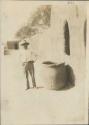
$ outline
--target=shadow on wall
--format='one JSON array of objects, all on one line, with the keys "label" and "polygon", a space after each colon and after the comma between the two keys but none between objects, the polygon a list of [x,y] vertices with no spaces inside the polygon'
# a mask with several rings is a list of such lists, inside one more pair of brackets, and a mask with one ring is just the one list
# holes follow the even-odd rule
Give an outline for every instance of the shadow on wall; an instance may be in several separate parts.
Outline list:
[{"label": "shadow on wall", "polygon": [[71,66],[69,65],[67,65],[65,66],[66,70],[66,84],[65,89],[67,89],[71,88],[75,86],[75,77],[74,72]]},{"label": "shadow on wall", "polygon": [[45,72],[43,78],[44,84],[45,82],[45,86],[47,89],[56,90],[66,90],[71,88],[75,86],[75,77],[72,67],[68,65],[65,65],[65,63],[57,64],[53,63],[55,62],[45,61],[47,62],[43,62],[44,66],[44,71],[42,72]]}]

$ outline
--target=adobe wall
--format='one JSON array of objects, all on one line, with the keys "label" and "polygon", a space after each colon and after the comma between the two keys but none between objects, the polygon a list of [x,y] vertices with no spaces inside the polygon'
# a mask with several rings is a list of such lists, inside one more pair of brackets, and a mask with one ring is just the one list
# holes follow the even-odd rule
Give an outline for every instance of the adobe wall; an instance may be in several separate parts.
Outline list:
[{"label": "adobe wall", "polygon": [[[52,37],[52,45],[56,44],[55,45],[55,51],[58,53],[56,53],[59,57],[59,61],[61,58],[61,62],[62,60],[64,61],[70,65],[71,65],[74,71],[76,79],[76,83],[79,82],[79,83],[84,81],[85,75],[85,67],[86,69],[85,62],[85,54],[84,37],[84,23],[86,19],[86,11],[84,7],[84,6],[80,5],[82,6],[66,5],[64,6],[60,5],[62,6],[52,6],[51,21],[51,29],[53,34]],[[67,20],[69,26],[70,40],[70,56],[66,56],[65,52],[64,51],[64,33],[64,28],[65,20]]]}]

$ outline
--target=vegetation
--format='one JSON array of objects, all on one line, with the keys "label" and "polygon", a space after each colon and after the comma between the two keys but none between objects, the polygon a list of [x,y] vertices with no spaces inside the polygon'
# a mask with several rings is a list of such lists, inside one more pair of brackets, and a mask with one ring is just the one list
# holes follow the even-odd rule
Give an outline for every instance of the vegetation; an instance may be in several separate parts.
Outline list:
[{"label": "vegetation", "polygon": [[39,7],[35,13],[33,13],[33,14],[29,19],[27,24],[25,24],[27,25],[22,27],[17,31],[16,36],[16,37],[22,39],[26,37],[30,37],[38,33],[39,31],[40,26],[41,28],[45,28],[43,26],[49,27],[50,26],[50,22],[51,10],[51,6],[49,5],[43,5]]}]

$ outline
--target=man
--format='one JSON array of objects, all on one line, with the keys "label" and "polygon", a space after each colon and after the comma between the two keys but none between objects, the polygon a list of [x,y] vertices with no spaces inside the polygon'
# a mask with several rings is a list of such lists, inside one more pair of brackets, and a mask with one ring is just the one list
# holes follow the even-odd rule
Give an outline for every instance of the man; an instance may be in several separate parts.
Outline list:
[{"label": "man", "polygon": [[30,89],[29,77],[28,77],[30,73],[30,75],[32,80],[33,88],[36,88],[35,76],[34,67],[34,63],[36,59],[36,55],[31,51],[32,50],[28,48],[30,44],[30,43],[25,40],[23,40],[22,42],[21,40],[20,46],[21,44],[22,48],[20,52],[21,52],[22,66],[23,64],[25,72],[26,78],[27,86],[26,90]]}]

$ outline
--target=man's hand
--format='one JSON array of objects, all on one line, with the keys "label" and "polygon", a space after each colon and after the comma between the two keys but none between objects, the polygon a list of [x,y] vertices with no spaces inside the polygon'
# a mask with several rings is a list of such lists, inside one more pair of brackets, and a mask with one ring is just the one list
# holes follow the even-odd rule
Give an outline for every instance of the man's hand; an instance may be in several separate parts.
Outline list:
[{"label": "man's hand", "polygon": [[25,66],[26,64],[26,62],[22,63],[22,66]]}]

